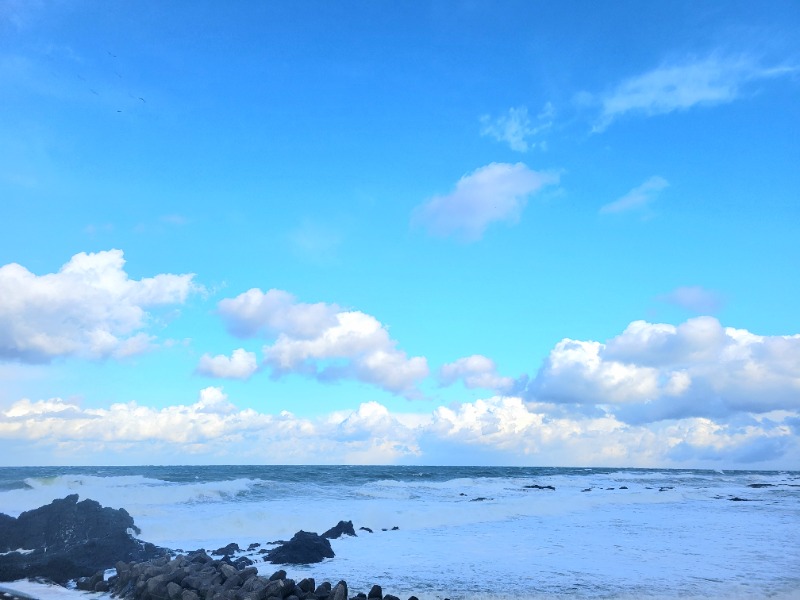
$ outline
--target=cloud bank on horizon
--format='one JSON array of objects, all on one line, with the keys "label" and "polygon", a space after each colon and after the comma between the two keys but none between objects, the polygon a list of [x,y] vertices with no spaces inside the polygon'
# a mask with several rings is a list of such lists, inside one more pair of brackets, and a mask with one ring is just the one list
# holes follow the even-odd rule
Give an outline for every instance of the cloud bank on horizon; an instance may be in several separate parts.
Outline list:
[{"label": "cloud bank on horizon", "polygon": [[[648,466],[724,460],[744,464],[773,460],[798,451],[797,429],[800,424],[800,335],[765,336],[723,326],[714,316],[693,317],[676,326],[636,320],[607,342],[565,339],[558,342],[533,376],[501,377],[493,360],[481,354],[463,357],[439,367],[438,380],[443,387],[462,381],[465,387],[497,393],[473,402],[396,414],[377,401],[312,417],[237,408],[219,385],[202,388],[197,402],[157,408],[133,401],[89,409],[61,398],[19,399],[0,413],[0,439],[8,448],[30,443],[41,449],[58,447],[61,456],[86,457],[99,454],[127,462],[139,458],[144,449],[189,460],[243,462],[264,460],[261,448],[270,447],[269,462],[379,463],[424,461],[440,455],[444,446],[464,453],[459,462],[499,460],[516,463]],[[260,365],[255,354],[238,347],[230,356],[200,356],[196,372],[209,377],[247,380],[262,369],[279,378],[290,373],[324,382],[349,377],[409,398],[425,398],[416,386],[430,375],[426,357],[407,357],[376,318],[358,311],[347,311],[334,304],[298,302],[288,291],[254,289],[218,302],[217,315],[235,338],[265,337],[273,341],[262,347]],[[77,347],[54,342],[64,335],[63,324],[35,303],[16,302],[13,296],[47,296],[47,284],[62,292],[66,272],[70,293],[58,294],[57,314],[78,315],[89,298],[103,306],[105,294],[135,316],[126,332],[142,328],[148,316],[141,306],[185,302],[194,275],[159,275],[134,282],[124,271],[121,251],[75,255],[58,273],[36,276],[17,264],[0,268],[0,298],[0,333],[4,339],[3,355],[22,361],[37,360],[75,354]],[[84,347],[89,358],[114,360],[125,356],[115,349],[128,345],[115,339],[112,351],[98,353],[90,335]],[[106,321],[89,312],[90,327],[117,332],[117,313],[106,309]],[[137,351],[158,351],[154,336],[140,331],[151,343]],[[30,340],[43,340],[53,345],[32,346]]]},{"label": "cloud bank on horizon", "polygon": [[454,3],[445,14],[436,7],[311,3],[306,8],[246,5],[235,14],[210,1],[180,8],[146,0],[145,7],[9,3],[0,10],[0,97],[9,114],[0,141],[0,464],[262,463],[402,463],[744,468],[796,468],[800,461],[800,369],[798,203],[800,44],[800,15],[789,0],[754,9],[712,2],[718,9],[630,4],[598,9],[570,2],[545,8],[523,3]]}]

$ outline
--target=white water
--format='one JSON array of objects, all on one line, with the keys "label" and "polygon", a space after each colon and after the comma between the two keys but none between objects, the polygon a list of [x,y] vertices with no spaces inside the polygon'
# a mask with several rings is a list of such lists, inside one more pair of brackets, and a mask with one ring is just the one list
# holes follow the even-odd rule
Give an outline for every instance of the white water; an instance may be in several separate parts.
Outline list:
[{"label": "white water", "polygon": [[[0,492],[0,511],[14,515],[72,493],[129,511],[142,531],[140,538],[170,548],[213,550],[234,541],[245,549],[251,542],[266,543],[290,537],[298,530],[322,532],[343,519],[375,531],[331,541],[337,557],[314,566],[286,566],[289,577],[348,582],[352,596],[376,583],[402,599],[414,594],[422,599],[482,597],[505,598],[800,598],[800,488],[797,474],[726,474],[618,471],[608,475],[587,470],[586,475],[556,474],[535,478],[485,477],[427,481],[376,480],[358,484],[323,485],[315,481],[271,481],[257,478],[173,483],[146,476],[102,477],[79,475],[27,479],[28,488]],[[279,565],[256,563],[262,574],[270,575]],[[556,490],[523,488],[527,484],[552,485]],[[46,589],[28,593],[44,598],[52,596]],[[768,483],[771,487],[749,488],[752,483]],[[730,501],[731,497],[747,498],[747,502]]]}]

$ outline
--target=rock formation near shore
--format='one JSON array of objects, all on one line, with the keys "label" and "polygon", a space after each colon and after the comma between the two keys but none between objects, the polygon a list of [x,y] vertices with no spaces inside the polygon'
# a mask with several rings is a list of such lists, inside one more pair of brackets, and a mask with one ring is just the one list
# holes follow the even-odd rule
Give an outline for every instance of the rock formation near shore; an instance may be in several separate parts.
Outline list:
[{"label": "rock formation near shore", "polygon": [[62,585],[71,580],[90,575],[99,570],[112,568],[117,561],[146,560],[166,551],[151,544],[141,542],[133,538],[129,531],[140,533],[132,518],[125,510],[103,507],[96,501],[87,499],[79,502],[77,493],[36,509],[24,512],[15,518],[0,513],[0,581],[9,581],[29,577],[44,577]]}]

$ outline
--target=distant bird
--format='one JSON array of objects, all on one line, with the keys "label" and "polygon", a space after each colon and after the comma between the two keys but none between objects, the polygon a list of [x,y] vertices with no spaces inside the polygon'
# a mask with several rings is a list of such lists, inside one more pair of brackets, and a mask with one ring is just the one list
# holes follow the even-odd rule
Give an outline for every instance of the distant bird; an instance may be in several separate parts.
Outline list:
[{"label": "distant bird", "polygon": [[146,100],[144,98],[140,97],[138,97],[138,99],[145,103],[146,103]]},{"label": "distant bird", "polygon": [[93,94],[98,95],[99,95],[98,92],[93,89],[90,88],[90,90]]},{"label": "distant bird", "polygon": [[106,52],[112,57],[116,58],[118,56],[114,54],[109,51]]}]

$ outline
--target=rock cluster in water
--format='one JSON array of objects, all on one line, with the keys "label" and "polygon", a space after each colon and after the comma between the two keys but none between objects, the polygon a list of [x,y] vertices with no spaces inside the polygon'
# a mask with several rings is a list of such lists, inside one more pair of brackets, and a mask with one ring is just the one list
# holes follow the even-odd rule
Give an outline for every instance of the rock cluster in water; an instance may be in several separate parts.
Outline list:
[{"label": "rock cluster in water", "polygon": [[78,501],[78,495],[74,494],[33,510],[24,512],[16,518],[0,513],[0,582],[32,577],[44,577],[62,585],[73,579],[90,575],[100,569],[112,568],[115,562],[121,560],[143,561],[164,553],[163,549],[134,539],[130,532],[140,533],[132,518],[125,510],[103,507],[93,500]]}]

